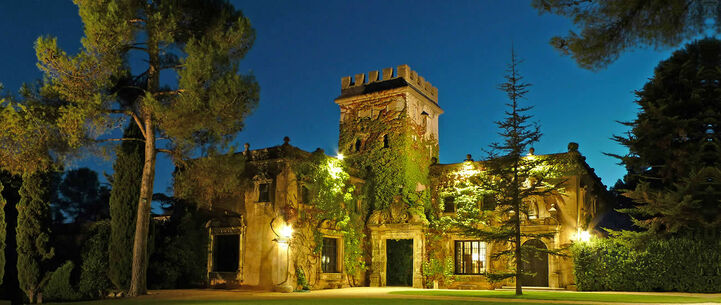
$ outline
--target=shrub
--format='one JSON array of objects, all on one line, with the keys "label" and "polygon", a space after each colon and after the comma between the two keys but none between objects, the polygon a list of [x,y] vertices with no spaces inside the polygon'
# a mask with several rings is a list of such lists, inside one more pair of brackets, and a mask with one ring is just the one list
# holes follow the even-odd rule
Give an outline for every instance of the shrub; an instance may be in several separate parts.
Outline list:
[{"label": "shrub", "polygon": [[44,301],[71,301],[80,299],[80,294],[71,286],[70,279],[74,265],[71,261],[67,261],[60,267],[50,274],[49,278],[43,289],[43,297]]},{"label": "shrub", "polygon": [[90,236],[83,250],[80,280],[78,287],[79,291],[84,297],[93,298],[101,297],[113,286],[108,276],[109,265],[108,260],[108,252],[110,232],[110,224],[107,220],[95,223],[90,230]]},{"label": "shrub", "polygon": [[721,241],[713,239],[696,239],[676,237],[665,240],[656,238],[644,239],[627,235],[597,240],[587,243],[575,244],[572,248],[574,263],[574,273],[578,289],[587,291],[600,290],[627,291],[670,291],[693,292],[721,292]]}]

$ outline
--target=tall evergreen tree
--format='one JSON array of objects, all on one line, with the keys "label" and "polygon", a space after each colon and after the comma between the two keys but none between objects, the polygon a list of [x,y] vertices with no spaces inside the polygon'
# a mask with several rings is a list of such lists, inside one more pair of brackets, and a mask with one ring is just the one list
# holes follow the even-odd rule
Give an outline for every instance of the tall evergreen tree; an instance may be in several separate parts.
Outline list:
[{"label": "tall evergreen tree", "polygon": [[23,177],[22,186],[20,190],[21,199],[17,206],[18,211],[17,238],[17,246],[18,260],[17,264],[18,278],[21,288],[25,293],[31,303],[36,302],[38,296],[47,277],[47,272],[52,271],[47,269],[47,261],[54,256],[54,250],[50,246],[50,211],[49,200],[50,194],[48,186],[48,175],[44,173],[25,173]]},{"label": "tall evergreen tree", "polygon": [[551,39],[551,44],[565,55],[571,55],[581,67],[595,70],[606,66],[617,59],[620,53],[635,46],[661,48],[676,47],[686,40],[691,39],[709,30],[717,32],[721,29],[721,1],[673,0],[667,1],[645,0],[613,0],[606,1],[576,0],[533,0],[532,4],[539,12],[557,14],[571,19],[575,25],[581,29],[580,34],[572,31],[566,36],[556,36]]},{"label": "tall evergreen tree", "polygon": [[632,128],[628,135],[614,137],[616,141],[629,148],[629,153],[624,156],[616,155],[627,168],[626,183],[632,190],[626,194],[638,203],[636,207],[629,210],[635,217],[635,224],[654,233],[686,233],[710,230],[717,232],[721,225],[721,205],[718,198],[721,194],[721,148],[720,144],[721,117],[721,41],[716,39],[704,39],[689,44],[656,67],[654,76],[637,94],[640,111],[636,119],[625,124]]},{"label": "tall evergreen tree", "polygon": [[[259,88],[253,76],[239,74],[239,63],[253,43],[255,34],[248,19],[225,0],[190,0],[186,1],[144,0],[75,0],[84,26],[83,48],[79,54],[70,56],[60,49],[55,38],[41,37],[36,42],[38,66],[45,74],[44,93],[66,102],[58,106],[56,126],[67,145],[76,149],[88,144],[112,140],[99,138],[115,120],[124,119],[138,125],[144,145],[144,166],[142,174],[134,240],[132,272],[129,294],[134,296],[146,293],[147,253],[148,235],[156,156],[158,152],[171,154],[174,160],[182,159],[199,148],[227,145],[242,128],[244,119],[258,102]],[[177,82],[161,84],[160,76],[162,71],[177,73]],[[146,65],[134,76],[129,63],[133,58],[144,58],[136,63]],[[130,139],[112,139],[125,141]]]},{"label": "tall evergreen tree", "polygon": [[101,220],[108,217],[108,196],[109,191],[107,187],[100,184],[97,172],[85,167],[66,171],[63,176],[58,187],[59,196],[53,203],[53,214],[60,215],[64,218],[68,218],[77,223]]},{"label": "tall evergreen tree", "polygon": [[[128,290],[130,283],[130,271],[132,267],[132,251],[134,236],[137,211],[137,199],[140,194],[140,182],[138,178],[142,173],[143,169],[144,151],[142,142],[136,141],[125,141],[117,148],[115,162],[113,168],[112,186],[110,198],[110,214],[111,220],[110,224],[109,263],[108,275],[117,289]],[[142,135],[136,124],[130,124],[123,133],[123,138],[136,138],[141,139]]]},{"label": "tall evergreen tree", "polygon": [[[526,114],[534,107],[521,105],[530,85],[524,82],[517,69],[519,62],[513,49],[504,82],[499,85],[499,89],[506,93],[508,98],[506,118],[496,122],[503,141],[490,144],[487,161],[482,162],[480,171],[469,168],[465,169],[460,179],[463,186],[457,187],[459,194],[465,194],[466,200],[461,200],[458,205],[457,217],[453,223],[466,235],[476,237],[484,241],[505,246],[504,250],[494,252],[493,258],[509,258],[511,269],[497,272],[490,272],[486,274],[493,282],[515,277],[517,296],[522,294],[522,275],[529,274],[522,269],[522,263],[526,257],[538,253],[559,254],[558,250],[548,250],[521,243],[523,239],[550,237],[552,233],[529,233],[521,230],[522,217],[530,215],[529,199],[555,192],[562,191],[558,168],[553,160],[537,156],[525,156],[533,144],[539,141],[541,134],[539,125],[531,120],[533,116]],[[488,200],[493,200],[495,205],[494,212],[488,213],[481,211],[493,205]],[[484,201],[485,208],[477,203]]]}]

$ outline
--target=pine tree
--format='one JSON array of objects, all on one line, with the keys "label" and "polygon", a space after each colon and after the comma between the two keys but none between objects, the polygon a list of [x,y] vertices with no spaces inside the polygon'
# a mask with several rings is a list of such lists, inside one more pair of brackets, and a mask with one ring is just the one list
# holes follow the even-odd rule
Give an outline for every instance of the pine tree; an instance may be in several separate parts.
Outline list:
[{"label": "pine tree", "polygon": [[639,204],[635,207],[625,210],[635,216],[634,223],[652,233],[666,234],[689,233],[701,233],[707,230],[718,232],[721,227],[721,205],[718,201],[718,195],[721,191],[721,150],[719,134],[721,130],[721,104],[718,99],[721,88],[721,41],[716,39],[704,39],[689,44],[656,67],[654,76],[638,93],[636,102],[641,108],[635,121],[624,123],[632,128],[626,136],[614,136],[615,140],[629,149],[629,154],[622,156],[616,155],[626,167],[628,172],[624,182],[632,188],[625,194]]},{"label": "pine tree", "polygon": [[[541,249],[530,245],[522,245],[522,239],[550,237],[552,233],[528,233],[521,230],[522,216],[530,214],[528,200],[534,197],[562,191],[558,167],[553,160],[539,156],[528,156],[524,155],[541,137],[540,126],[535,122],[531,122],[532,116],[527,114],[533,107],[521,105],[530,85],[524,82],[517,69],[519,62],[513,49],[505,80],[498,88],[508,95],[506,118],[496,123],[500,130],[499,135],[503,138],[502,142],[492,143],[488,152],[488,160],[481,163],[481,169],[474,169],[471,163],[465,164],[456,189],[462,200],[458,201],[458,210],[453,224],[467,236],[476,237],[484,241],[505,246],[504,250],[493,253],[493,258],[498,259],[504,257],[509,259],[511,270],[485,273],[491,281],[499,281],[515,277],[517,296],[522,294],[521,275],[528,274],[521,269],[524,258],[537,253],[560,254],[558,250]],[[495,203],[494,212],[483,212],[489,209],[489,200]],[[485,207],[477,204],[482,201]]]},{"label": "pine tree", "polygon": [[[112,188],[110,198],[110,225],[111,229],[109,248],[109,269],[108,274],[116,289],[127,291],[130,284],[130,271],[132,267],[132,251],[137,211],[137,199],[140,194],[140,181],[138,177],[142,174],[144,154],[142,141],[125,141],[118,147],[113,168]],[[130,124],[123,133],[123,138],[142,138],[142,134],[135,124]]]},{"label": "pine tree", "polygon": [[[144,158],[133,248],[133,260],[129,295],[135,296],[146,293],[148,236],[156,157],[156,153],[169,153],[175,161],[187,158],[191,153],[211,147],[227,148],[233,138],[243,127],[243,120],[254,108],[259,98],[259,87],[253,76],[239,74],[239,63],[252,45],[255,35],[248,19],[225,0],[162,1],[158,0],[75,0],[84,26],[83,48],[79,54],[70,56],[58,47],[57,38],[39,37],[35,46],[39,67],[45,74],[44,95],[56,97],[64,103],[58,104],[54,126],[67,146],[77,149],[103,141],[139,141],[135,139],[98,139],[97,134],[103,134],[119,117],[139,126],[144,146]],[[161,85],[160,72],[177,73],[176,82]],[[133,58],[144,58],[138,63],[145,66],[134,76],[128,61]]]},{"label": "pine tree", "polygon": [[54,256],[54,250],[50,246],[50,215],[48,179],[48,175],[44,173],[25,173],[23,177],[22,186],[20,190],[21,199],[17,206],[18,212],[17,237],[17,248],[18,260],[17,264],[18,278],[21,288],[25,293],[31,303],[35,303],[45,281],[47,278],[46,273],[53,270],[48,270],[47,261]]},{"label": "pine tree", "polygon": [[644,0],[597,1],[583,0],[533,0],[532,5],[541,13],[547,12],[569,18],[582,31],[578,33],[572,31],[564,37],[556,36],[551,39],[551,44],[565,55],[571,55],[581,67],[595,70],[606,66],[617,59],[620,53],[634,46],[660,48],[674,47],[707,31],[718,31],[721,26],[721,1],[674,0],[668,1]]}]

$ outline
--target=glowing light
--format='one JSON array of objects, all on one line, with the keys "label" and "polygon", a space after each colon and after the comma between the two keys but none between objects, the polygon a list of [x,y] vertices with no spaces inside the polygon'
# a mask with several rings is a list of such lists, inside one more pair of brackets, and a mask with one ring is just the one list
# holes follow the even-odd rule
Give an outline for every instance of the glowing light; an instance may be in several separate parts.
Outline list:
[{"label": "glowing light", "polygon": [[343,159],[344,161],[344,155],[340,153],[338,153],[336,157],[337,159],[342,161]]},{"label": "glowing light", "polygon": [[279,231],[280,236],[282,239],[283,240],[287,240],[292,238],[293,230],[292,226],[290,225],[282,225]]},{"label": "glowing light", "polygon": [[329,160],[328,169],[329,173],[333,179],[338,179],[343,171],[342,167],[340,167],[337,163],[332,161],[335,161],[331,159]]},{"label": "glowing light", "polygon": [[477,253],[473,253],[472,256],[472,261],[478,261],[479,259],[479,254]]},{"label": "glowing light", "polygon": [[590,241],[591,237],[591,234],[587,231],[583,230],[585,231],[579,231],[577,234],[577,240],[580,242],[586,242]]},{"label": "glowing light", "polygon": [[464,162],[462,168],[458,171],[458,175],[464,178],[466,178],[479,174],[480,171],[475,168],[472,162]]}]

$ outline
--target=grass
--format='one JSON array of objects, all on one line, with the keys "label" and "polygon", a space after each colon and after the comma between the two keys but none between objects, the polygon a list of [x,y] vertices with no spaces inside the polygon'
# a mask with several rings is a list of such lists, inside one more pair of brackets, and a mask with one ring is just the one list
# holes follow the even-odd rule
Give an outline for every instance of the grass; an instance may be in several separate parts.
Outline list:
[{"label": "grass", "polygon": [[520,296],[516,296],[514,291],[495,291],[461,290],[457,291],[441,290],[429,290],[427,291],[403,291],[389,292],[392,294],[430,296],[474,297],[489,298],[515,299],[522,300],[549,300],[578,301],[583,302],[587,301],[600,302],[653,303],[698,303],[721,302],[721,296],[715,295],[704,296],[700,295],[691,296],[675,295],[643,294],[623,294],[596,292],[580,292],[528,291]]},{"label": "grass", "polygon": [[287,298],[289,299],[263,300],[184,300],[130,299],[107,300],[69,303],[45,303],[49,304],[84,305],[134,305],[141,304],[164,305],[176,304],[181,305],[315,305],[322,304],[345,305],[453,305],[457,304],[462,305],[529,305],[538,303],[516,302],[489,302],[446,300],[397,299],[386,299],[378,298],[374,299],[346,298],[327,298],[319,299],[311,298],[295,299]]}]

